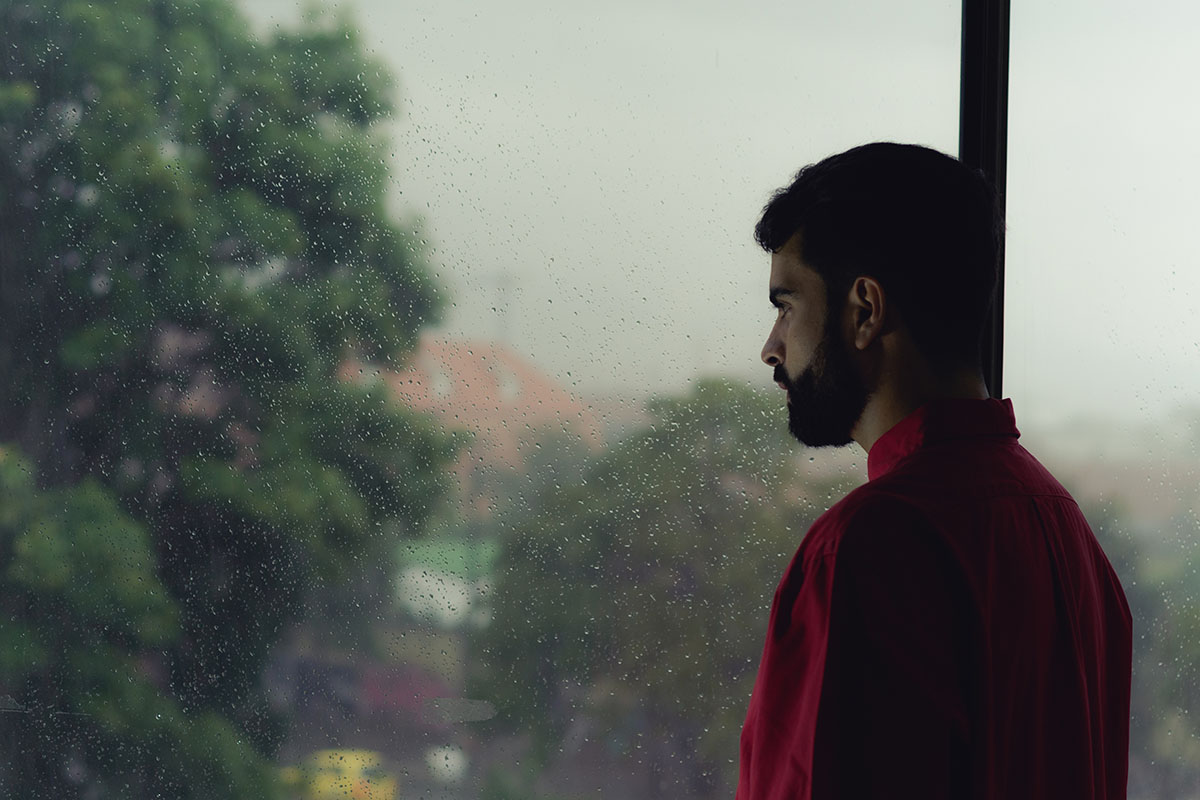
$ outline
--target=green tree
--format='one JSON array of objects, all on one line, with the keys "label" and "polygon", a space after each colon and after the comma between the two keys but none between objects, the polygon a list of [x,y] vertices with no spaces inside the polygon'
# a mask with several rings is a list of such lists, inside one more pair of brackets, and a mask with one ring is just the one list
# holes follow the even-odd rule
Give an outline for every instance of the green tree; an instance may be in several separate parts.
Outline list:
[{"label": "green tree", "polygon": [[[1195,546],[1198,521],[1192,512],[1177,517],[1168,527],[1181,533],[1178,538],[1160,533],[1156,549],[1167,551],[1160,554],[1149,553],[1154,543],[1141,547],[1135,568],[1121,573],[1133,616],[1134,634],[1134,671],[1132,692],[1131,752],[1152,776],[1148,796],[1187,797],[1200,782],[1200,728],[1192,712],[1200,709],[1200,571],[1200,551]],[[1120,573],[1122,567],[1114,558],[1114,565]]]},{"label": "green tree", "polygon": [[[229,787],[225,776],[234,775],[245,796],[271,796],[274,773],[253,751],[237,745],[239,733],[228,720],[210,711],[186,715],[177,701],[163,691],[141,658],[179,640],[178,610],[157,578],[154,552],[146,530],[118,507],[110,492],[91,477],[72,487],[37,491],[30,468],[14,453],[0,448],[0,555],[4,568],[0,575],[0,592],[7,612],[0,622],[0,711],[4,716],[2,747],[9,755],[0,766],[0,785],[8,796],[47,796],[65,780],[75,790],[87,785],[115,797],[218,795]],[[153,776],[127,761],[131,751],[155,763]]]},{"label": "green tree", "polygon": [[[442,473],[455,445],[429,419],[389,404],[382,389],[344,379],[343,364],[401,359],[441,306],[415,230],[402,230],[385,212],[388,150],[378,124],[392,112],[389,77],[364,51],[349,23],[313,23],[259,42],[229,0],[43,0],[0,4],[0,439],[28,457],[38,488],[22,487],[5,508],[33,503],[7,535],[15,543],[0,554],[6,582],[22,591],[4,597],[6,636],[26,643],[6,652],[0,694],[22,707],[84,709],[100,733],[81,739],[10,728],[10,752],[38,753],[3,773],[5,795],[73,797],[88,785],[108,786],[113,796],[271,796],[262,772],[287,722],[269,709],[259,678],[271,648],[300,608],[346,624],[385,602],[386,570],[373,582],[345,580],[390,562],[398,535],[416,535],[444,488]],[[109,569],[77,560],[111,536],[127,542],[135,569]],[[55,587],[88,567],[106,622],[96,623],[87,598],[54,600]],[[79,647],[51,654],[37,643],[67,641]],[[55,558],[66,571],[50,582]]]},{"label": "green tree", "polygon": [[797,451],[786,429],[786,415],[779,398],[727,380],[705,380],[683,397],[659,397],[648,405],[655,422],[603,454],[585,470],[583,480],[554,486],[542,496],[536,515],[507,538],[494,597],[495,615],[479,659],[478,692],[498,702],[501,724],[537,733],[540,761],[549,762],[569,720],[586,717],[598,725],[608,746],[649,762],[647,796],[729,796],[736,777],[737,741],[761,651],[772,591],[812,520],[829,499],[845,490],[844,478],[831,474],[818,485],[800,481]]},{"label": "green tree", "polygon": [[1200,671],[1200,580],[1200,553],[1192,546],[1181,559],[1178,543],[1195,540],[1196,516],[1184,513],[1171,525],[1181,533],[1178,540],[1157,531],[1151,536],[1136,533],[1120,499],[1084,508],[1085,515],[1122,584],[1131,611],[1133,630],[1130,738],[1130,797],[1185,797],[1200,779],[1200,732],[1188,712],[1200,706],[1196,676]]}]

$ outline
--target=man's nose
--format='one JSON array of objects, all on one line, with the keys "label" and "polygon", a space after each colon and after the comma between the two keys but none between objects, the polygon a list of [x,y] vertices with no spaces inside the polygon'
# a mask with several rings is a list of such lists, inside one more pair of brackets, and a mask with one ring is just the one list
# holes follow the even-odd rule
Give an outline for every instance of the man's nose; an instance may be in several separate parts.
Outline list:
[{"label": "man's nose", "polygon": [[782,363],[782,349],[777,338],[772,334],[765,343],[761,353],[761,359],[769,366],[775,367]]}]

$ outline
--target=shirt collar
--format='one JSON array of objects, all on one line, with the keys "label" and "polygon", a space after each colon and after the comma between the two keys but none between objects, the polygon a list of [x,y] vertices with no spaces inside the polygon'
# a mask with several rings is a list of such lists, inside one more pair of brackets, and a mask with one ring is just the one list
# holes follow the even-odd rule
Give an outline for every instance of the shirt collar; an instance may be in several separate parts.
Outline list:
[{"label": "shirt collar", "polygon": [[874,480],[886,474],[905,458],[926,446],[947,440],[991,436],[1003,436],[1020,437],[1015,422],[1011,399],[971,399],[945,398],[928,402],[894,425],[875,442],[868,454],[868,480]]}]

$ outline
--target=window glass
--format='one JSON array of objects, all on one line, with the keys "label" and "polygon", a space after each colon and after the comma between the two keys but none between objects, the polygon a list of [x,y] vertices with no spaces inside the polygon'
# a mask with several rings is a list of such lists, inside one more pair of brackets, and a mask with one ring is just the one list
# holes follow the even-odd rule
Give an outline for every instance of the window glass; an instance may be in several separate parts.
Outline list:
[{"label": "window glass", "polygon": [[1061,2],[1014,5],[1011,44],[1005,387],[1014,400],[1027,446],[1052,469],[1079,501],[1122,580],[1133,615],[1134,647],[1129,797],[1189,797],[1200,778],[1200,730],[1197,726],[1200,678],[1197,528],[1197,427],[1200,422],[1200,337],[1192,321],[1200,284],[1193,266],[1200,251],[1191,232],[1200,204],[1190,184],[1200,172],[1200,156],[1190,144],[1200,133],[1200,113],[1188,102],[1200,57],[1189,35],[1200,22],[1194,7],[1172,3],[1145,7]]},{"label": "window glass", "polygon": [[788,438],[783,399],[758,355],[775,313],[767,301],[768,261],[751,234],[766,199],[803,165],[867,140],[917,141],[953,153],[957,137],[959,14],[957,2],[715,3],[358,2],[313,7],[280,0],[115,0],[97,4],[55,0],[0,5],[0,332],[0,743],[0,795],[74,797],[402,798],[731,797],[739,737],[775,585],[812,520],[866,474],[859,451],[805,452]]}]

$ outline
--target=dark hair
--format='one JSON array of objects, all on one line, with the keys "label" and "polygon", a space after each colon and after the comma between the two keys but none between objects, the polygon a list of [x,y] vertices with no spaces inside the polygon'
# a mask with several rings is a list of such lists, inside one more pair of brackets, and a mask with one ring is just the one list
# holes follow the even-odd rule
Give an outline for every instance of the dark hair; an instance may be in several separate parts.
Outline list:
[{"label": "dark hair", "polygon": [[831,311],[835,301],[840,304],[857,276],[873,276],[884,288],[920,350],[938,367],[979,365],[983,327],[995,293],[1004,224],[994,188],[980,170],[968,168],[955,158],[922,146],[891,143],[873,143],[853,148],[801,169],[791,185],[777,191],[766,206],[754,233],[759,244],[769,252],[778,252],[795,233],[801,232],[801,259],[825,279]]}]

